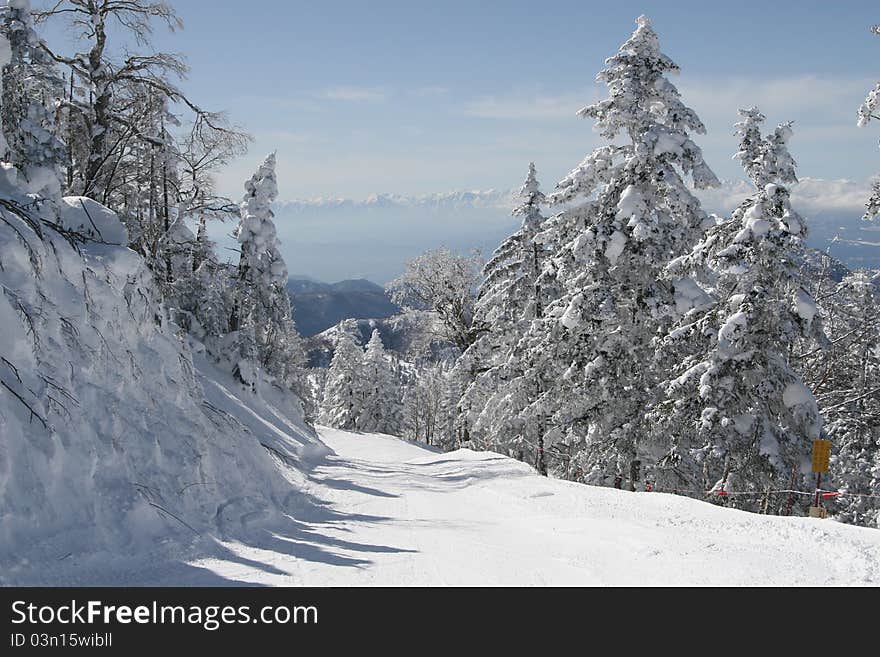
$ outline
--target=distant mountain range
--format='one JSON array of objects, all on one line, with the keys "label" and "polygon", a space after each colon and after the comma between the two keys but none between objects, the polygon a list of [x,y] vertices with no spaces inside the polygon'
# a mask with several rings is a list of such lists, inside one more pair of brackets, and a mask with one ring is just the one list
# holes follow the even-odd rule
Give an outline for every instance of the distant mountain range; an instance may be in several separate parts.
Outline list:
[{"label": "distant mountain range", "polygon": [[408,208],[435,211],[451,211],[483,207],[500,209],[510,212],[516,201],[517,190],[489,190],[456,191],[414,196],[395,194],[375,194],[363,200],[318,197],[313,199],[280,201],[275,204],[277,213],[330,212],[342,210],[376,210]]},{"label": "distant mountain range", "polygon": [[368,280],[348,280],[333,284],[323,283],[307,277],[290,278],[287,288],[292,300],[294,316],[299,332],[305,336],[312,336],[322,332],[346,319],[383,319],[398,314],[401,309],[389,299],[382,287]]},{"label": "distant mountain range", "polygon": [[[319,198],[278,202],[275,206],[276,220],[285,258],[291,268],[322,280],[365,279],[384,284],[404,271],[405,263],[426,250],[443,246],[462,253],[478,249],[488,256],[518,226],[519,220],[510,214],[516,204],[518,189],[450,191],[425,195],[377,194],[361,200],[341,198]],[[811,229],[809,245],[831,253],[850,267],[880,268],[880,221],[870,224],[860,220],[870,190],[865,182],[805,178],[793,189],[793,207],[806,217]],[[697,193],[707,211],[726,215],[755,190],[749,183],[734,180],[725,182],[718,188]],[[552,191],[552,185],[544,184],[545,191]],[[544,209],[548,216],[554,210]]]}]

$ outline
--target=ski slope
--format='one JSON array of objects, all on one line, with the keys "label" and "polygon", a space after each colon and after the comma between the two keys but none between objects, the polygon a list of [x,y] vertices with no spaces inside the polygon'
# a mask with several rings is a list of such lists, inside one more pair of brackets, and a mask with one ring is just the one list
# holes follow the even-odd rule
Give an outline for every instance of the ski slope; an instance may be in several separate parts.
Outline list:
[{"label": "ski slope", "polygon": [[[387,436],[354,434],[321,428],[321,438],[334,453],[319,460],[309,474],[308,493],[322,504],[295,521],[292,530],[275,533],[267,543],[224,543],[228,556],[206,558],[190,564],[212,578],[228,583],[292,586],[459,585],[497,586],[516,585],[595,586],[618,585],[880,585],[880,532],[816,519],[768,517],[720,508],[698,501],[657,493],[633,493],[544,479],[535,475],[530,467],[498,455],[465,451],[443,454]],[[193,583],[206,583],[193,573]]]}]

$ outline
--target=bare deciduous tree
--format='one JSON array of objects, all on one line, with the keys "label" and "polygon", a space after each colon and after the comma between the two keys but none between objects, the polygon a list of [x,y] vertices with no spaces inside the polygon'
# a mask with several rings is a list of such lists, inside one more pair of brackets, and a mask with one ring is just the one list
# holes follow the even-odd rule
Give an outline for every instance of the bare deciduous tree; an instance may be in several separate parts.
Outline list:
[{"label": "bare deciduous tree", "polygon": [[465,256],[455,254],[445,247],[425,253],[407,264],[407,272],[389,284],[387,288],[393,301],[401,306],[415,310],[430,310],[438,317],[442,327],[442,338],[451,342],[463,352],[474,343],[480,331],[474,324],[474,307],[477,287],[480,282],[483,257],[477,252]]}]

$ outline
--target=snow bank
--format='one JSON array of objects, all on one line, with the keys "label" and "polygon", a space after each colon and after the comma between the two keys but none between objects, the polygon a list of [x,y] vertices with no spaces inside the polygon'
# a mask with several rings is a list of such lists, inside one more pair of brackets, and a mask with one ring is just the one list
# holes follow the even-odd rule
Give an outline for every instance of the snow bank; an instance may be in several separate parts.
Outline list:
[{"label": "snow bank", "polygon": [[[0,530],[0,583],[16,580],[28,563],[57,561],[71,555],[109,553],[130,554],[170,543],[187,543],[207,535],[231,535],[280,515],[299,493],[279,467],[281,460],[293,466],[319,446],[315,435],[302,420],[298,400],[276,388],[246,393],[191,350],[174,335],[175,327],[158,325],[157,305],[151,295],[152,282],[141,258],[123,246],[126,232],[112,212],[87,199],[66,199],[60,208],[45,202],[35,210],[32,199],[7,186],[0,188],[0,327]],[[80,229],[98,242],[69,241],[47,223]]]},{"label": "snow bank", "polygon": [[84,197],[65,197],[58,213],[59,222],[63,227],[83,235],[97,242],[114,245],[123,246],[128,244],[128,234],[126,229],[115,213],[90,198]]}]

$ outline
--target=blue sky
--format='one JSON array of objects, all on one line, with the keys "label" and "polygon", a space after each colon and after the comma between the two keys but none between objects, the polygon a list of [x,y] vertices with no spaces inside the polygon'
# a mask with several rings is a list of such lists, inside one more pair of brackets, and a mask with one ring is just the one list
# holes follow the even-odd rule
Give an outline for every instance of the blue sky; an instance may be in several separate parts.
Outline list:
[{"label": "blue sky", "polygon": [[[637,15],[650,16],[665,50],[683,69],[673,81],[707,125],[709,134],[695,138],[710,165],[723,180],[743,179],[732,157],[737,145],[733,130],[738,108],[758,105],[768,117],[767,131],[782,121],[795,120],[794,152],[802,179],[811,178],[806,208],[814,217],[829,213],[856,221],[866,198],[865,183],[880,167],[880,122],[861,129],[856,126],[856,109],[880,76],[880,39],[868,29],[880,20],[880,6],[874,1],[754,0],[641,2],[437,0],[334,2],[171,0],[186,25],[182,32],[156,31],[155,47],[186,55],[192,70],[183,87],[201,106],[224,110],[256,138],[250,152],[218,176],[221,192],[240,199],[244,183],[267,153],[277,149],[280,199],[365,198],[376,193],[418,195],[460,190],[518,188],[532,160],[547,191],[601,142],[589,122],[575,117],[578,109],[606,95],[594,76],[634,30]],[[383,276],[423,249],[437,246],[434,230],[418,224],[438,219],[412,218],[368,245],[361,214],[352,214],[322,228],[320,220],[307,244],[299,220],[287,219],[278,227],[291,254],[303,262],[292,269],[305,272],[323,267],[322,277]],[[450,244],[464,244],[471,215],[443,220]],[[366,244],[376,263],[330,262],[344,247],[363,251]],[[730,186],[720,191],[712,211],[737,205],[743,189]],[[510,227],[487,227],[482,241],[489,245]],[[387,251],[388,237],[410,239],[400,253]],[[55,27],[47,35],[54,44],[67,38]]]},{"label": "blue sky", "polygon": [[340,196],[361,198],[375,192],[426,193],[465,188],[506,188],[518,185],[529,160],[535,160],[549,188],[598,143],[590,123],[576,118],[575,111],[603,92],[593,81],[603,63],[633,31],[635,18],[643,12],[651,17],[667,53],[683,67],[675,82],[706,122],[710,133],[700,140],[709,162],[723,178],[739,177],[739,169],[730,159],[735,144],[731,127],[740,105],[760,104],[771,123],[796,120],[795,152],[804,177],[865,179],[880,166],[879,131],[855,127],[855,109],[880,73],[880,40],[867,29],[880,20],[877,2],[742,1],[710,2],[514,2],[299,2],[264,0],[242,3],[178,0],[174,3],[186,24],[185,32],[157,39],[161,46],[186,53],[193,70],[186,88],[206,105],[225,108],[258,138],[250,155],[222,177],[224,187],[237,195],[240,181],[266,151],[278,148],[282,197]]},{"label": "blue sky", "polygon": [[855,109],[880,73],[880,38],[869,33],[869,26],[880,21],[877,2],[779,1],[572,2],[458,1],[293,2],[282,0],[225,1],[173,0],[186,28],[176,34],[156,33],[158,47],[186,54],[193,71],[184,88],[204,106],[227,109],[234,120],[257,137],[251,152],[221,176],[221,185],[228,194],[238,195],[242,182],[266,152],[278,149],[282,198],[363,197],[376,192],[419,194],[459,189],[511,188],[519,184],[530,160],[537,162],[545,187],[550,187],[599,143],[589,122],[575,118],[576,111],[603,93],[593,80],[604,62],[632,32],[637,15],[649,14],[667,52],[683,69],[674,81],[707,124],[710,134],[698,140],[715,171],[724,178],[740,177],[730,157],[735,146],[732,129],[737,107],[758,104],[772,122],[796,120],[795,152],[802,177],[865,179],[880,166],[879,130],[855,128]]}]

